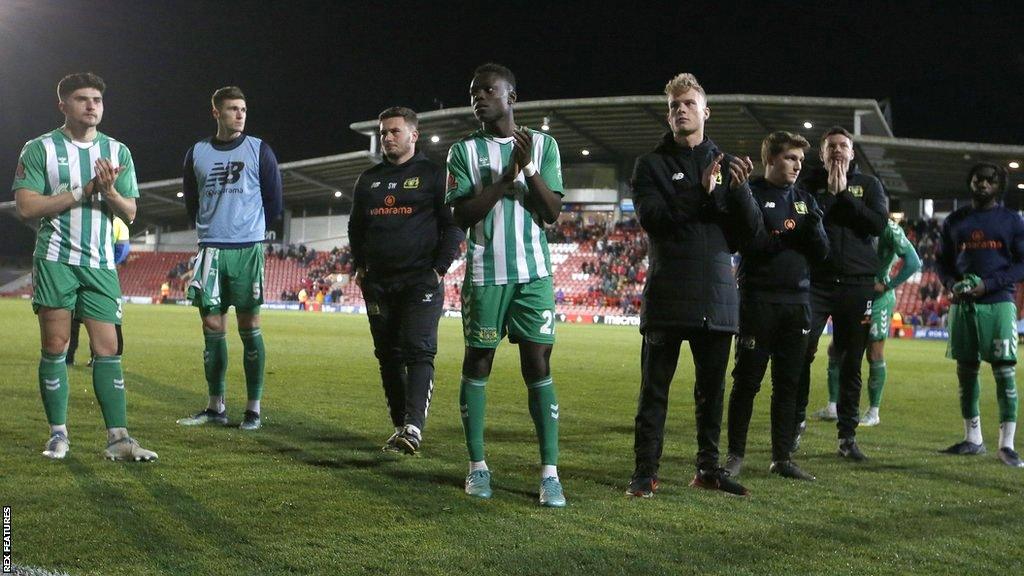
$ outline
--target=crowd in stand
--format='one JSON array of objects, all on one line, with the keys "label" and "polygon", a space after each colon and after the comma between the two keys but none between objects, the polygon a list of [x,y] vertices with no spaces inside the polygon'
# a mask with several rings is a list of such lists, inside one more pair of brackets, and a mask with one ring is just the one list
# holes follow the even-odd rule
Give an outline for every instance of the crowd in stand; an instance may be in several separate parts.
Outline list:
[{"label": "crowd in stand", "polygon": [[[586,291],[581,293],[567,293],[563,287],[556,286],[556,303],[580,306],[617,308],[623,315],[638,315],[647,271],[648,240],[635,218],[617,222],[590,220],[577,214],[563,216],[556,225],[548,229],[548,243],[576,243],[583,253],[594,252],[594,258],[583,261],[580,271],[586,282]],[[280,294],[280,300],[301,302],[338,303],[343,299],[343,288],[353,272],[350,247],[336,247],[327,253],[301,245],[279,245],[267,244],[267,258],[292,259],[307,269],[303,278]],[[918,289],[921,303],[920,313],[904,313],[904,323],[916,326],[943,326],[950,303],[938,279],[932,274],[927,274]],[[936,219],[901,222],[907,236],[915,246],[923,263],[922,272],[935,272],[940,226]],[[187,284],[191,272],[185,259],[168,272],[168,281],[177,289],[183,289]]]}]

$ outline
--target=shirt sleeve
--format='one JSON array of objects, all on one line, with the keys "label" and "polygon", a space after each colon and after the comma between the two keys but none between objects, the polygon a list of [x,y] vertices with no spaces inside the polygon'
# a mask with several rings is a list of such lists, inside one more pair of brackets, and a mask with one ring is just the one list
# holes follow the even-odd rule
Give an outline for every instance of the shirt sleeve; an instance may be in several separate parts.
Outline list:
[{"label": "shirt sleeve", "polygon": [[23,148],[19,157],[14,179],[11,190],[27,189],[41,194],[45,193],[46,184],[45,175],[45,151],[40,142],[34,141],[26,144]]},{"label": "shirt sleeve", "polygon": [[139,198],[139,190],[136,173],[132,156],[128,148],[122,144],[119,148],[119,156],[118,161],[121,169],[114,184],[115,188],[120,195],[126,198]]},{"label": "shirt sleeve", "polygon": [[435,271],[442,275],[446,274],[451,264],[458,255],[461,244],[465,237],[463,232],[454,221],[452,208],[445,203],[445,171],[438,169],[435,184],[435,212],[437,216],[440,239],[433,267]]},{"label": "shirt sleeve", "polygon": [[893,279],[887,279],[883,283],[887,288],[892,289],[900,285],[921,269],[922,263],[916,251],[908,240],[906,236],[898,226],[891,226],[887,234],[891,235],[896,254],[904,261],[898,274]]},{"label": "shirt sleeve", "polygon": [[547,136],[544,140],[544,147],[541,159],[541,165],[539,169],[541,175],[550,189],[561,196],[564,196],[564,189],[561,166],[560,153],[557,143],[554,138]]},{"label": "shirt sleeve", "polygon": [[281,175],[276,156],[266,142],[261,142],[260,157],[260,183],[264,209],[265,223],[266,228],[270,229],[270,225],[279,216],[283,208],[283,189]]},{"label": "shirt sleeve", "polygon": [[447,173],[445,199],[446,204],[452,204],[460,198],[471,196],[474,191],[469,171],[464,142],[458,142],[450,148],[447,160]]},{"label": "shirt sleeve", "polygon": [[186,211],[190,222],[194,224],[198,213],[199,203],[198,186],[195,174],[193,156],[194,146],[188,149],[183,165],[183,192]]}]

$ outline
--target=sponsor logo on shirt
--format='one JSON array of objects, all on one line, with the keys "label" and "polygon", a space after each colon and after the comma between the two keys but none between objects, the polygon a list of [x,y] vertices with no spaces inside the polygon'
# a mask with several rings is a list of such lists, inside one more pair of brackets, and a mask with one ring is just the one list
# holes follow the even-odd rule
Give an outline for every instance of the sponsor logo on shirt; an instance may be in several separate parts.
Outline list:
[{"label": "sponsor logo on shirt", "polygon": [[790,218],[789,218],[784,221],[783,225],[786,230],[794,230],[796,226],[796,223],[794,219]]},{"label": "sponsor logo on shirt", "polygon": [[404,189],[414,189],[419,188],[420,182],[419,177],[412,177],[414,178],[409,178],[404,181],[403,186]]},{"label": "sponsor logo on shirt", "polygon": [[983,249],[999,250],[1004,247],[1004,243],[998,239],[987,239],[983,230],[980,229],[971,231],[970,240],[962,244],[962,250],[985,250]]},{"label": "sponsor logo on shirt", "polygon": [[212,184],[224,185],[237,183],[239,181],[241,172],[244,168],[244,162],[215,162],[206,182],[208,186]]},{"label": "sponsor logo on shirt", "polygon": [[372,208],[369,212],[371,216],[411,215],[414,209],[410,206],[396,206],[396,196],[389,194],[384,198],[384,207]]},{"label": "sponsor logo on shirt", "polygon": [[805,202],[801,201],[794,202],[795,211],[799,214],[807,214],[808,212],[807,206]]},{"label": "sponsor logo on shirt", "polygon": [[862,186],[849,186],[848,189],[852,196],[859,198],[863,196],[864,192]]}]

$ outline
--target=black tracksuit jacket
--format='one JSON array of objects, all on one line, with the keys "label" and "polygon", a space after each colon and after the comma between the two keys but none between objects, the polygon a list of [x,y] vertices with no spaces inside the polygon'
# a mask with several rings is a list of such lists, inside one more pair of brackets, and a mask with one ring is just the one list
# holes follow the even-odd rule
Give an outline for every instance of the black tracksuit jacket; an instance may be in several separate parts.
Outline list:
[{"label": "black tracksuit jacket", "polygon": [[810,192],[824,213],[824,228],[830,242],[829,258],[820,263],[811,265],[811,279],[814,284],[830,284],[842,279],[846,281],[860,279],[862,284],[874,284],[874,279],[880,267],[875,241],[883,232],[888,218],[888,202],[883,186],[877,178],[862,173],[852,163],[847,176],[847,188],[834,196],[827,191],[828,171],[822,167],[811,170],[798,182],[798,186]]},{"label": "black tracksuit jacket", "polygon": [[458,253],[464,234],[454,222],[451,208],[445,205],[445,169],[431,161],[421,152],[417,152],[411,159],[400,165],[395,165],[386,160],[364,172],[355,185],[353,207],[349,222],[349,236],[354,266],[366,269],[367,277],[375,282],[392,283],[410,280],[431,270],[445,274]]}]

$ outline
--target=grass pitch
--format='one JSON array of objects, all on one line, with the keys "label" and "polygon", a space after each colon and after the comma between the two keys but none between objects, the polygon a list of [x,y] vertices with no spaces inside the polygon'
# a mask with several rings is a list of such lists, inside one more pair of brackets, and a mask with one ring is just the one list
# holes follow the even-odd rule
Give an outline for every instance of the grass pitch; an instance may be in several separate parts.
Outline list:
[{"label": "grass pitch", "polygon": [[[858,439],[871,461],[859,466],[836,458],[834,425],[810,421],[798,461],[819,480],[812,484],[769,477],[768,402],[771,386],[766,382],[755,409],[743,479],[753,496],[738,499],[688,488],[695,451],[691,359],[684,350],[671,400],[660,492],[651,500],[626,499],[622,494],[632,469],[632,424],[638,388],[640,336],[635,328],[560,325],[552,363],[561,406],[561,474],[570,506],[560,511],[536,506],[538,452],[514,348],[502,343],[488,388],[487,459],[493,471],[495,494],[491,501],[471,500],[461,492],[466,456],[457,403],[462,347],[459,321],[442,320],[435,390],[421,458],[382,454],[379,449],[390,429],[366,320],[356,316],[264,312],[268,357],[263,430],[244,434],[234,428],[181,428],[174,420],[204,407],[201,327],[194,310],[171,306],[126,306],[124,355],[131,433],[161,456],[154,464],[116,464],[101,459],[104,433],[83,351],[71,372],[70,431],[72,449],[67,461],[52,462],[39,455],[48,435],[37,384],[38,328],[27,301],[0,300],[0,390],[4,415],[0,437],[0,505],[11,507],[13,563],[78,575],[481,574],[967,574],[1024,572],[1020,546],[1024,471],[1008,469],[994,458],[997,416],[990,371],[983,372],[982,419],[990,455],[970,458],[941,456],[935,451],[962,437],[953,362],[944,358],[942,342],[889,341],[889,371],[880,427],[861,430]],[[229,333],[228,412],[237,423],[245,406],[241,348],[233,323]],[[824,361],[816,364],[811,408],[824,404]]]}]

